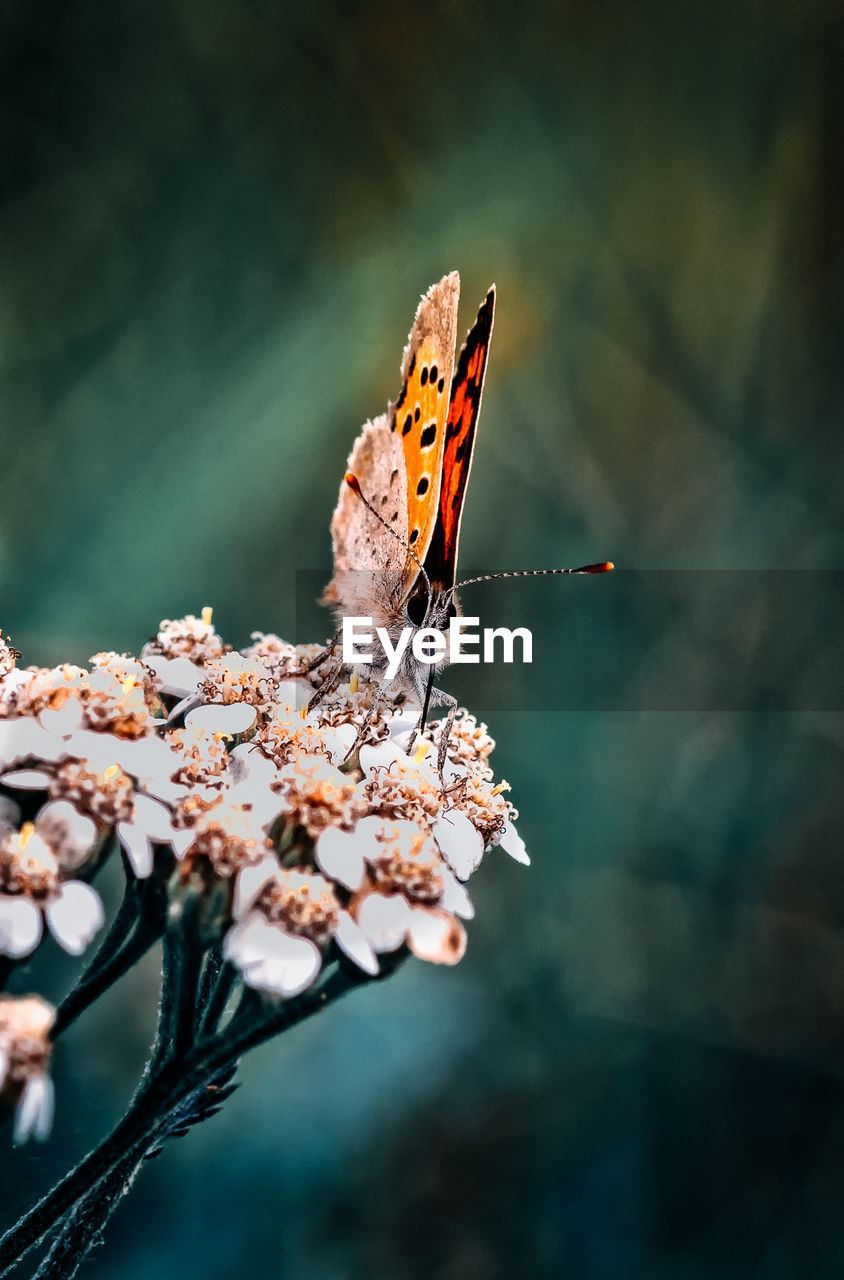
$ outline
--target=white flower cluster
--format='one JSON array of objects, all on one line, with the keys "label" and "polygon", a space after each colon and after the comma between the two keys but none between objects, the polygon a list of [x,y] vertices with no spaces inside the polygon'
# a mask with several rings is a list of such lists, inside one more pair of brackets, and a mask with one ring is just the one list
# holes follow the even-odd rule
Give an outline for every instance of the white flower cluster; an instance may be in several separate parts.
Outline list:
[{"label": "white flower cluster", "polygon": [[42,1140],[48,1136],[52,1125],[54,1102],[53,1086],[49,1074],[49,1063],[51,1052],[50,1034],[56,1010],[37,996],[15,997],[1,996],[0,1001],[0,1097],[16,1108],[13,1138],[16,1144],[22,1144],[32,1137]]},{"label": "white flower cluster", "polygon": [[0,673],[0,953],[17,960],[36,948],[45,926],[68,952],[81,953],[104,921],[100,898],[87,880],[115,836],[135,877],[153,874],[156,845],[170,846],[178,862],[173,891],[207,892],[226,904],[218,921],[225,953],[249,986],[287,998],[307,988],[336,947],[367,973],[377,974],[380,954],[407,945],[420,959],[455,964],[466,949],[463,922],[474,913],[465,885],[487,850],[498,844],[521,863],[528,860],[512,822],[515,814],[487,765],[493,740],[465,711],[455,720],[441,776],[432,744],[424,737],[407,753],[419,710],[372,684],[344,683],[315,699],[323,680],[316,646],[296,646],[259,633],[242,653],[224,644],[205,609],[200,616],[165,622],[138,658],[110,653],[95,654],[88,668],[19,669],[15,652],[5,645]]}]

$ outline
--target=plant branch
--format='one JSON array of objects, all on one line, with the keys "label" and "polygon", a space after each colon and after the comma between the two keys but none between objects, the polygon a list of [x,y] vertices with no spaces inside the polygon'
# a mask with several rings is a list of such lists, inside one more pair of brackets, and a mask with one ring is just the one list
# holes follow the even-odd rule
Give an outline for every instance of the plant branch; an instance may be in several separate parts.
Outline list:
[{"label": "plant branch", "polygon": [[196,1037],[202,1039],[213,1034],[217,1029],[224,1012],[233,987],[238,978],[238,972],[234,965],[223,959],[221,949],[217,946],[207,957],[197,1009],[196,1026]]},{"label": "plant branch", "polygon": [[[221,1032],[196,1042],[180,1059],[169,1057],[145,1079],[127,1112],[108,1137],[10,1229],[0,1241],[0,1280],[9,1274],[24,1253],[40,1241],[66,1213],[92,1192],[90,1203],[68,1222],[68,1230],[82,1234],[93,1203],[107,1198],[101,1188],[119,1185],[119,1170],[141,1162],[155,1144],[157,1134],[166,1137],[169,1125],[185,1116],[185,1126],[191,1123],[191,1110],[199,1108],[198,1120],[216,1111],[216,1097],[206,1110],[202,1105],[208,1090],[233,1070],[243,1053],[318,1013],[341,996],[362,985],[389,977],[405,959],[405,950],[383,957],[380,978],[374,979],[359,971],[337,965],[320,983],[291,999],[273,1004],[248,989],[230,1022]],[[86,1244],[81,1238],[75,1247],[87,1253],[96,1241],[104,1219],[99,1217],[100,1225]],[[70,1276],[74,1272],[43,1272],[51,1277]]]},{"label": "plant branch", "polygon": [[103,1229],[130,1186],[144,1158],[134,1150],[118,1160],[93,1188],[80,1198],[66,1219],[61,1231],[35,1273],[32,1280],[72,1280],[92,1249],[101,1242]]},{"label": "plant branch", "polygon": [[123,900],[111,927],[86,970],[59,1006],[51,1035],[53,1041],[74,1022],[93,1002],[125,974],[162,935],[166,918],[166,890],[157,875],[138,883],[128,870]]}]

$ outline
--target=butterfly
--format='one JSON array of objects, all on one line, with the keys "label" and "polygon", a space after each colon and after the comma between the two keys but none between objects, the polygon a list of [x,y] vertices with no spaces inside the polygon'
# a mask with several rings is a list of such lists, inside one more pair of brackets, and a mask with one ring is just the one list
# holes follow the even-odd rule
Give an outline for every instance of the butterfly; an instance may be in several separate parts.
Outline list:
[{"label": "butterfly", "polygon": [[[335,571],[322,600],[334,608],[339,626],[346,617],[372,617],[374,627],[382,627],[394,645],[404,628],[445,630],[457,610],[455,595],[456,580],[460,526],[471,466],[495,311],[496,287],[491,286],[454,364],[460,279],[454,271],[432,286],[419,304],[401,363],[401,391],[385,413],[366,424],[353,447],[331,525]],[[419,663],[408,643],[392,685],[423,707],[419,727],[424,726],[431,703],[449,708],[440,745],[441,767],[457,701],[434,686],[434,675],[447,662]],[[575,570],[537,570],[528,573],[598,572],[610,564]],[[385,673],[374,655],[366,674],[377,680]],[[491,574],[469,582],[510,575]]]}]

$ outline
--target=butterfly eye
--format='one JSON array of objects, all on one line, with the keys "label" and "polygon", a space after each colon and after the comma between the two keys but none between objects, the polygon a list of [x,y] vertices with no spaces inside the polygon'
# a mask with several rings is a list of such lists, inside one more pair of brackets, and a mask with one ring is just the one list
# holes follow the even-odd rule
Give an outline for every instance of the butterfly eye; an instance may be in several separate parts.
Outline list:
[{"label": "butterfly eye", "polygon": [[427,599],[425,594],[419,593],[413,595],[407,603],[406,608],[406,612],[408,619],[414,626],[421,627],[425,621],[427,614]]}]

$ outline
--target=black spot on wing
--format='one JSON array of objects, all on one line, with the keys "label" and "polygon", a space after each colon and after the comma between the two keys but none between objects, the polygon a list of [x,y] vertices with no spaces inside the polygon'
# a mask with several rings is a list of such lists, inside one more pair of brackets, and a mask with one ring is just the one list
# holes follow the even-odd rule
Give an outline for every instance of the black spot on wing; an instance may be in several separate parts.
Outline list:
[{"label": "black spot on wing", "polygon": [[408,541],[411,546],[415,543],[418,538],[419,534],[419,529],[415,528],[412,532],[410,536]]},{"label": "black spot on wing", "polygon": [[423,476],[419,481],[417,487],[417,495],[421,497],[427,492],[429,485],[429,477]]},{"label": "black spot on wing", "polygon": [[412,418],[410,414],[407,414],[404,421],[402,431],[402,435],[407,435],[411,429],[412,423]]},{"label": "black spot on wing", "polygon": [[423,366],[421,373],[420,380],[420,385],[425,386],[428,380],[428,370],[427,366]]},{"label": "black spot on wing", "polygon": [[436,422],[432,422],[422,431],[420,439],[420,447],[423,449],[430,448],[434,443],[436,439]]}]

